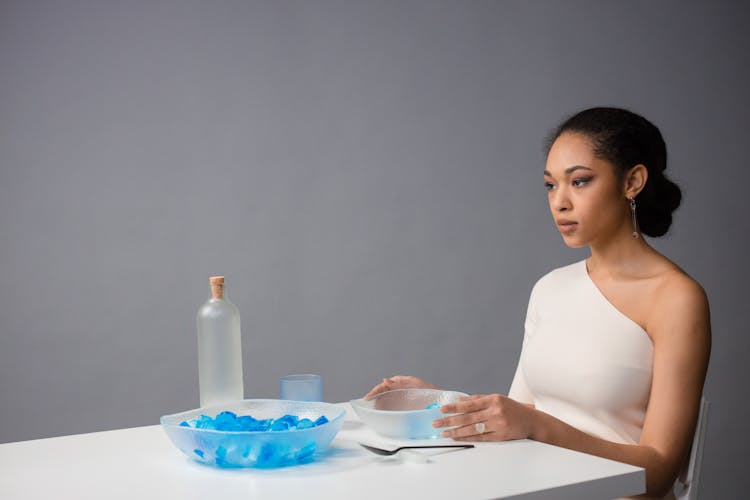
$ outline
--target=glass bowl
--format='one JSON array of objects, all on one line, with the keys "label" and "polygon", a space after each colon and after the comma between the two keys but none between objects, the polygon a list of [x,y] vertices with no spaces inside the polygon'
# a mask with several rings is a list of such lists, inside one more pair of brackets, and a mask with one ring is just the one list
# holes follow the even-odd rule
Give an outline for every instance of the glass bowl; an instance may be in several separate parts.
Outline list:
[{"label": "glass bowl", "polygon": [[[277,467],[309,462],[326,450],[328,446],[340,429],[346,413],[345,409],[328,403],[278,400],[250,399],[215,406],[205,407],[160,417],[161,425],[174,445],[189,457],[200,462],[220,467]],[[250,415],[258,419],[276,419],[288,414],[313,420],[325,415],[329,422],[310,428],[273,431],[224,431],[180,426],[182,422],[196,419],[202,414],[214,418],[223,411],[231,411],[239,416]]]},{"label": "glass bowl", "polygon": [[368,400],[362,399],[356,399],[350,401],[352,407],[362,421],[382,436],[399,439],[426,439],[437,438],[443,429],[432,428],[432,421],[448,415],[441,413],[439,408],[426,408],[436,403],[440,405],[455,402],[461,397],[468,395],[462,392],[431,389],[421,389],[414,388],[393,390],[380,393]]}]

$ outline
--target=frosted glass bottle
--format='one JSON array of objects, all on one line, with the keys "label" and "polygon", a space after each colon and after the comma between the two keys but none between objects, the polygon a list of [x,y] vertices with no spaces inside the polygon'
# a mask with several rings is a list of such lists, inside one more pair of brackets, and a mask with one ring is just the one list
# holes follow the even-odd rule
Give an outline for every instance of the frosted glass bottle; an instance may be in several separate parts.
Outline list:
[{"label": "frosted glass bottle", "polygon": [[234,401],[242,400],[244,396],[243,381],[240,315],[237,307],[226,298],[223,276],[215,276],[210,278],[211,297],[202,305],[197,315],[200,407],[209,406]]}]

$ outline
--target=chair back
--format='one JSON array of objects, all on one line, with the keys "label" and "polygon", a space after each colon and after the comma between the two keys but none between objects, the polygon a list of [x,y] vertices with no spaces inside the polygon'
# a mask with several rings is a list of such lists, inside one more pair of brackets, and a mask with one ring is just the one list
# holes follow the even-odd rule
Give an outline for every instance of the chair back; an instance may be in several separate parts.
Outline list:
[{"label": "chair back", "polygon": [[690,453],[689,460],[676,482],[676,498],[683,500],[698,500],[699,483],[702,461],[703,450],[705,441],[709,403],[705,398],[701,398],[701,402],[698,419]]}]

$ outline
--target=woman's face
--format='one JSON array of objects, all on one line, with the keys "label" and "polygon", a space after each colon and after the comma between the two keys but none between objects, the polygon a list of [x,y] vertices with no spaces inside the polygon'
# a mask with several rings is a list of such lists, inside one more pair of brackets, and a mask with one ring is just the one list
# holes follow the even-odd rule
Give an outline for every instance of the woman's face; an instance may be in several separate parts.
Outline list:
[{"label": "woman's face", "polygon": [[587,136],[577,133],[565,132],[556,139],[549,152],[544,173],[545,185],[548,191],[549,206],[554,220],[566,244],[570,247],[580,247],[601,241],[607,241],[622,231],[630,232],[629,206],[624,194],[622,183],[616,176],[614,166],[608,161],[595,156],[591,143]]}]

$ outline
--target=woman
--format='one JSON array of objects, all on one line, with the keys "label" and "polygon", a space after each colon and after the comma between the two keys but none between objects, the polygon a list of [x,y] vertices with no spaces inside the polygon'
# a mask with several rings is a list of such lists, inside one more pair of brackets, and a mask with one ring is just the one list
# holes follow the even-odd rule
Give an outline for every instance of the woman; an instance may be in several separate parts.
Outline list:
[{"label": "woman", "polygon": [[[443,432],[442,436],[469,441],[495,441],[529,438],[646,468],[648,497],[672,497],[671,488],[688,455],[694,431],[710,352],[710,324],[707,298],[701,286],[667,258],[649,246],[642,234],[655,237],[666,234],[681,197],[679,188],[665,177],[666,148],[659,130],[642,116],[617,108],[590,108],[573,116],[560,125],[551,138],[544,175],[550,210],[565,243],[571,247],[589,246],[590,258],[548,273],[533,288],[528,307],[522,353],[508,397],[499,394],[475,395],[442,407],[442,412],[460,414],[435,420],[434,427],[458,427]],[[395,376],[374,387],[366,397],[389,389],[433,386],[417,377]]]}]

